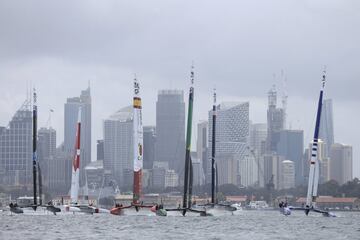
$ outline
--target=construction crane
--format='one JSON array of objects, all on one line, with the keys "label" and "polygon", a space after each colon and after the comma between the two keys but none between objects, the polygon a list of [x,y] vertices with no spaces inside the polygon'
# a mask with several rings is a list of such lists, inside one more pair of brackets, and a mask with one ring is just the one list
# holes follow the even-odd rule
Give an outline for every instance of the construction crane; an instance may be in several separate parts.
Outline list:
[{"label": "construction crane", "polygon": [[286,121],[287,115],[286,111],[287,109],[287,104],[288,96],[286,88],[287,88],[287,78],[285,74],[284,75],[284,71],[282,68],[281,72],[282,90],[282,99],[283,117],[283,128],[286,129]]},{"label": "construction crane", "polygon": [[252,155],[255,162],[258,168],[258,184],[260,187],[260,177],[265,180],[265,177],[263,169],[260,163],[259,162],[259,157],[256,156],[255,152],[256,151],[248,146],[247,148],[248,150],[251,154]]}]

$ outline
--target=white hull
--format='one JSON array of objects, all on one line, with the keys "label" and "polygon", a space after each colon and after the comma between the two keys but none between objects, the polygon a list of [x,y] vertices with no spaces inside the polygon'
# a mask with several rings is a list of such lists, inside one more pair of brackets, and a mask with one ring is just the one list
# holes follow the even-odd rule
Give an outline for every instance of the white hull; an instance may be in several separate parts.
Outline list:
[{"label": "white hull", "polygon": [[28,208],[22,208],[24,216],[25,215],[53,215],[53,213],[47,210],[46,211],[46,207],[38,207],[37,206],[36,211],[32,208],[30,207],[26,207]]},{"label": "white hull", "polygon": [[142,208],[138,210],[140,211],[136,211],[135,208],[127,208],[129,209],[124,209],[124,214],[122,215],[127,216],[155,216],[156,214],[152,212],[151,212],[150,208]]}]

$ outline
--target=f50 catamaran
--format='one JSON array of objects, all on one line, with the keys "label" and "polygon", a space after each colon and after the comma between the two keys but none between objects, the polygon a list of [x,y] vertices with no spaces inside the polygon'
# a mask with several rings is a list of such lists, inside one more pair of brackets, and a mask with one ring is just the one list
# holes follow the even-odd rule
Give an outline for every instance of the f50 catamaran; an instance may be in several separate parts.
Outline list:
[{"label": "f50 catamaran", "polygon": [[213,98],[212,124],[212,138],[211,171],[211,202],[206,204],[207,205],[199,205],[201,206],[205,206],[207,211],[209,215],[210,214],[212,209],[220,210],[224,210],[230,212],[236,211],[238,209],[237,208],[226,203],[219,203],[218,200],[217,196],[218,192],[218,174],[216,160],[216,119],[217,115],[216,100],[216,89],[214,89]]},{"label": "f50 catamaran", "polygon": [[[34,214],[36,211],[36,214],[42,214],[47,212],[45,211],[53,212],[56,216],[56,212],[60,212],[61,210],[51,204],[47,205],[43,205],[42,200],[42,178],[40,164],[37,157],[37,114],[38,110],[37,105],[37,96],[36,91],[37,90],[33,89],[33,114],[32,118],[33,136],[32,140],[33,152],[32,156],[33,176],[33,204],[20,207],[16,204],[10,203],[10,211],[17,214],[21,213],[25,213]],[[37,187],[39,187],[39,200],[37,194]]]},{"label": "f50 catamaran", "polygon": [[113,208],[111,209],[110,213],[116,215],[124,215],[124,209],[131,208],[135,208],[137,213],[141,208],[150,208],[154,206],[143,205],[141,201],[140,202],[142,187],[142,179],[143,157],[143,136],[142,113],[142,107],[140,93],[140,85],[135,75],[134,82],[134,86],[133,109],[133,169],[134,173],[133,186],[133,199],[131,205],[125,206],[118,204]]},{"label": "f50 catamaran", "polygon": [[323,216],[332,217],[336,216],[333,213],[316,208],[316,199],[318,195],[319,170],[318,149],[319,135],[321,115],[322,110],[324,87],[325,89],[326,73],[325,70],[322,77],[322,83],[318,103],[314,135],[311,148],[311,154],[310,165],[308,186],[306,202],[306,206],[303,208],[287,207],[287,204],[279,204],[281,212],[285,215],[290,215],[292,210],[304,210],[307,216],[311,210],[312,211],[323,214]]},{"label": "f50 catamaran", "polygon": [[187,212],[198,213],[203,216],[207,215],[205,210],[199,210],[192,208],[192,184],[193,178],[192,161],[190,153],[191,147],[191,143],[192,121],[193,110],[194,90],[193,86],[194,82],[194,68],[192,65],[191,70],[191,84],[189,92],[188,118],[187,119],[186,143],[185,161],[184,176],[184,184],[183,201],[182,208],[166,209],[168,211],[180,211],[184,217]]},{"label": "f50 catamaran", "polygon": [[98,213],[108,213],[109,211],[105,209],[98,208],[88,204],[80,204],[79,199],[79,188],[80,168],[81,150],[80,145],[81,147],[81,107],[79,107],[78,113],[78,117],[76,130],[75,153],[72,164],[72,177],[71,181],[70,200],[70,205],[65,205],[65,212],[71,212],[76,213],[74,212],[91,213],[89,214]]},{"label": "f50 catamaran", "polygon": [[309,178],[307,195],[305,211],[306,216],[311,211],[321,213],[325,216],[335,216],[333,213],[326,211],[321,210],[316,208],[316,201],[318,189],[319,175],[319,170],[318,149],[318,145],[320,125],[321,113],[322,112],[323,96],[325,85],[326,77],[326,73],[324,70],[322,81],[322,85],[319,98],[317,111],[316,122],[313,141],[312,140],[311,154],[310,165]]}]

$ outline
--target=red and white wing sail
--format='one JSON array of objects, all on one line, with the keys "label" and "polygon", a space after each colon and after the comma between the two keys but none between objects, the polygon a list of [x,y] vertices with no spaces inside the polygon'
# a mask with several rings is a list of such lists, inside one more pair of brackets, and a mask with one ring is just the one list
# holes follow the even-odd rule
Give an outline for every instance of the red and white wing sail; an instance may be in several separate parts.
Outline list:
[{"label": "red and white wing sail", "polygon": [[80,141],[81,137],[80,133],[81,129],[81,108],[80,106],[78,113],[77,131],[76,132],[75,155],[73,161],[72,168],[72,172],[71,191],[71,203],[75,204],[76,203],[78,202],[79,186],[79,182],[80,162]]},{"label": "red and white wing sail", "polygon": [[133,203],[138,204],[140,199],[141,191],[142,172],[143,164],[143,133],[142,118],[142,114],[141,110],[142,108],[141,103],[140,92],[140,88],[138,80],[135,77],[134,82],[134,87],[133,110],[133,139],[134,147],[133,145],[134,159],[134,175],[133,198]]}]

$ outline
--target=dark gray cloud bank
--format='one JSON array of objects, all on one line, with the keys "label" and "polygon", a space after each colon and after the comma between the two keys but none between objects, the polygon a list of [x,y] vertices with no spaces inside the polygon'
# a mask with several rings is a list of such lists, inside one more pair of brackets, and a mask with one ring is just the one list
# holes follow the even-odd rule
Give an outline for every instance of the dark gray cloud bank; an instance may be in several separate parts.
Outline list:
[{"label": "dark gray cloud bank", "polygon": [[[102,137],[102,120],[120,108],[131,103],[133,73],[137,73],[142,86],[145,124],[154,124],[156,95],[159,88],[178,88],[188,90],[190,65],[193,60],[196,68],[195,99],[195,122],[206,117],[211,104],[211,92],[214,85],[218,89],[219,101],[231,100],[250,101],[250,114],[252,122],[266,122],[266,93],[274,83],[281,87],[280,72],[282,68],[287,76],[288,108],[288,126],[305,129],[305,142],[310,141],[312,132],[318,94],[323,66],[327,65],[328,79],[325,95],[334,100],[335,141],[354,146],[354,173],[360,177],[360,125],[359,97],[360,55],[360,1],[325,0],[313,1],[308,0],[218,1],[201,0],[197,1],[121,1],[117,0],[109,1],[88,0],[78,1],[27,1],[1,0],[0,6],[0,125],[6,125],[26,96],[26,88],[31,84],[36,86],[39,95],[40,125],[44,125],[50,108],[55,109],[51,123],[58,130],[58,141],[63,139],[63,105],[67,97],[79,95],[81,89],[86,88],[90,79],[93,99],[93,124],[94,140]],[[277,74],[274,80],[273,73]]]}]

